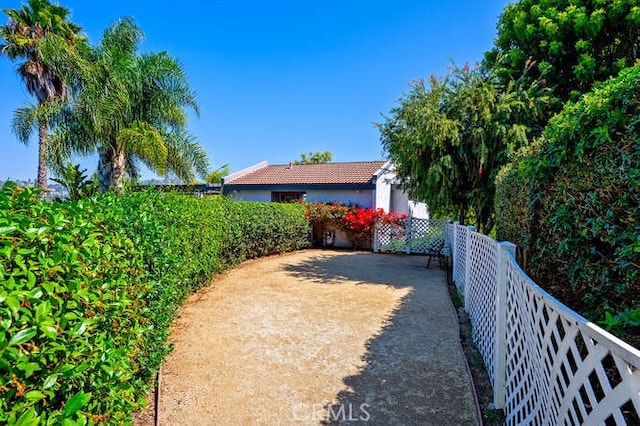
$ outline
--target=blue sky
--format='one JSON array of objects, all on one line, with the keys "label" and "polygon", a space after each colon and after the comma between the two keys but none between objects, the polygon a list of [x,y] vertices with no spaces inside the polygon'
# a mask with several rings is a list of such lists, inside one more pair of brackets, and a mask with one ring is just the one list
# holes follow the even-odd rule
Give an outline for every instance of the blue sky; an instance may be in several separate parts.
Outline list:
[{"label": "blue sky", "polygon": [[[380,122],[415,79],[445,74],[452,59],[459,65],[481,61],[483,52],[491,48],[499,15],[510,0],[464,0],[452,1],[410,0],[356,0],[210,1],[176,0],[87,2],[78,0],[67,0],[60,3],[71,10],[71,20],[82,26],[90,41],[96,45],[107,26],[120,17],[131,15],[146,34],[141,51],[166,51],[183,64],[200,106],[200,117],[193,116],[189,127],[209,154],[212,169],[227,163],[234,172],[265,159],[271,164],[284,163],[298,159],[303,152],[331,150],[334,161],[365,161],[385,158],[373,122]],[[19,144],[9,128],[13,110],[32,101],[15,72],[15,64],[3,56],[0,60],[0,179],[35,179],[37,164],[37,142],[35,134],[29,146]],[[95,158],[77,159],[91,173],[95,168]],[[4,0],[1,8],[19,8],[20,0]],[[3,13],[0,17],[4,25],[7,17]],[[143,177],[154,177],[149,171]]]}]

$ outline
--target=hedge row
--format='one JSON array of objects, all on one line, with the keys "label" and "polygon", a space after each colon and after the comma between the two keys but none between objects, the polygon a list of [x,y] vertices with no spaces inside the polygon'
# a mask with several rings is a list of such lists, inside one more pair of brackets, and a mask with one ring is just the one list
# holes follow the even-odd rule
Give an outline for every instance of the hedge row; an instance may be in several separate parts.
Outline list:
[{"label": "hedge row", "polygon": [[514,241],[529,253],[528,271],[533,278],[574,309],[595,320],[607,319],[607,326],[625,328],[627,333],[638,334],[639,321],[627,322],[640,307],[640,157],[640,64],[621,72],[620,76],[600,85],[577,102],[567,104],[563,111],[551,120],[539,145],[520,162],[502,171],[497,184],[497,237]]},{"label": "hedge row", "polygon": [[0,424],[85,424],[98,423],[117,424],[129,421],[131,413],[141,407],[155,372],[170,349],[167,343],[168,330],[177,308],[189,293],[208,282],[213,275],[246,259],[309,246],[310,229],[302,205],[236,202],[220,198],[202,200],[174,194],[134,193],[119,197],[109,193],[90,201],[55,203],[36,202],[36,192],[6,183],[0,192],[0,371]]}]

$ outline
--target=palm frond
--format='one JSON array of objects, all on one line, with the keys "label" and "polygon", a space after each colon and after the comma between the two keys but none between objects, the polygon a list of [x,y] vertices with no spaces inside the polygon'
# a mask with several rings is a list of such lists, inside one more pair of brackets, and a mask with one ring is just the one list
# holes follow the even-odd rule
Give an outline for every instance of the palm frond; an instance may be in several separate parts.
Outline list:
[{"label": "palm frond", "polygon": [[168,154],[167,159],[167,170],[176,175],[177,178],[186,183],[192,181],[194,177],[194,172],[204,179],[206,177],[209,167],[209,161],[207,153],[198,142],[196,137],[185,131],[179,130],[173,130],[165,136]]},{"label": "palm frond", "polygon": [[31,105],[15,110],[13,115],[11,128],[13,132],[17,137],[18,141],[26,145],[29,143],[29,140],[32,133],[38,126],[38,120],[36,110],[37,106],[32,104]]},{"label": "palm frond", "polygon": [[168,151],[163,136],[152,126],[144,122],[136,121],[127,128],[122,130],[118,133],[117,142],[118,149],[122,150],[129,153],[128,158],[135,156],[158,174],[163,175],[166,173]]},{"label": "palm frond", "polygon": [[118,56],[123,53],[127,57],[135,54],[138,46],[143,37],[143,33],[131,17],[125,17],[113,23],[110,27],[105,30],[99,49],[111,56]]}]

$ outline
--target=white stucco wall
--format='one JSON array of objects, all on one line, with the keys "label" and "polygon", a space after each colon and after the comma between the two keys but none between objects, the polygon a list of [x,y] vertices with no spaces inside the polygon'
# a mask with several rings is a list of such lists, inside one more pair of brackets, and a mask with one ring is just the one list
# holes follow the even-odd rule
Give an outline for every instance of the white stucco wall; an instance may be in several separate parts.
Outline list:
[{"label": "white stucco wall", "polygon": [[398,213],[407,214],[415,218],[425,219],[429,218],[427,206],[423,203],[410,200],[407,193],[396,185],[391,192],[391,210]]},{"label": "white stucco wall", "polygon": [[392,193],[391,189],[392,185],[390,178],[384,175],[383,176],[379,176],[376,182],[376,195],[375,193],[376,201],[375,209],[381,208],[387,213],[392,210],[391,199]]},{"label": "white stucco wall", "polygon": [[395,212],[403,214],[410,214],[410,211],[408,203],[409,201],[407,194],[403,190],[399,189],[393,189],[391,192],[391,198],[390,209]]},{"label": "white stucco wall", "polygon": [[429,219],[429,214],[428,209],[426,204],[421,202],[415,202],[410,200],[409,203],[409,207],[411,211],[411,216],[415,218],[425,219]]},{"label": "white stucco wall", "polygon": [[332,225],[327,226],[327,230],[331,232],[333,237],[333,241],[330,245],[331,247],[342,248],[352,248],[352,243],[348,239],[344,231]]},{"label": "white stucco wall", "polygon": [[[424,203],[419,203],[411,201],[403,190],[398,187],[387,182],[382,183],[378,181],[376,190],[309,190],[306,194],[306,200],[310,202],[339,202],[345,204],[356,204],[365,208],[383,208],[385,212],[393,211],[399,213],[405,213],[417,218],[429,218],[427,207]],[[230,198],[243,201],[249,201],[272,202],[271,191],[265,190],[244,190],[242,191],[233,191],[228,194]]]}]

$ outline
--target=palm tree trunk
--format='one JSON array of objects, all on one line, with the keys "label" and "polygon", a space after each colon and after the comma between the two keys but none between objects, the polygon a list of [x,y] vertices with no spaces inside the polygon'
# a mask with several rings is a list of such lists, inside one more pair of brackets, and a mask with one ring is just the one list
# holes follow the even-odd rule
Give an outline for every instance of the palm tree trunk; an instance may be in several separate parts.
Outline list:
[{"label": "palm tree trunk", "polygon": [[46,120],[39,120],[39,145],[38,162],[37,185],[42,191],[38,198],[42,199],[45,198],[48,190],[47,158],[48,144],[48,126]]},{"label": "palm tree trunk", "polygon": [[112,186],[113,182],[113,176],[112,157],[109,150],[103,149],[99,151],[98,173],[99,187],[101,192],[105,192]]},{"label": "palm tree trunk", "polygon": [[111,188],[119,189],[123,188],[126,162],[126,157],[123,151],[117,151],[112,148],[109,148],[100,150],[99,155],[98,172],[99,186],[101,191],[104,192]]},{"label": "palm tree trunk", "polygon": [[118,189],[122,189],[124,184],[125,169],[126,163],[126,159],[124,151],[118,150],[114,155],[112,160],[113,174],[113,184],[114,188]]}]

